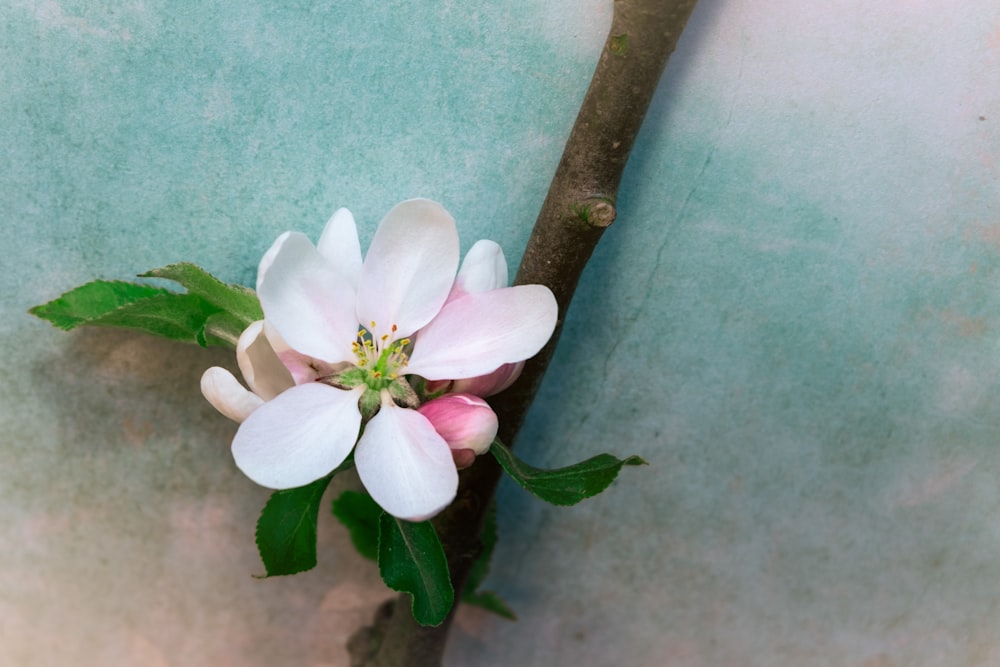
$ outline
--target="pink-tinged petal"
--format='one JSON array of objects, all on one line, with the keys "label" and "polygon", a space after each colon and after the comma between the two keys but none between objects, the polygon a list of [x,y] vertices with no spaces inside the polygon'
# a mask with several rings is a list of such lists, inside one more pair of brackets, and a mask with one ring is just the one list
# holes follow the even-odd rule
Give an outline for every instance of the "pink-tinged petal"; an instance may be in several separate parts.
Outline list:
[{"label": "pink-tinged petal", "polygon": [[295,488],[307,484],[328,474],[344,461],[354,446],[358,436],[361,420],[358,403],[362,389],[342,390],[320,383],[311,383],[293,387],[258,408],[243,422],[232,443],[232,453],[237,466],[253,481],[268,488],[279,489]]},{"label": "pink-tinged petal", "polygon": [[480,240],[475,243],[465,256],[455,282],[455,287],[467,293],[476,293],[488,291],[508,286],[508,268],[502,249],[496,242],[489,240]]},{"label": "pink-tinged petal", "polygon": [[230,372],[220,367],[211,367],[203,373],[200,384],[202,393],[209,403],[225,416],[236,422],[242,422],[248,418],[252,412],[264,403],[262,399],[242,386]]},{"label": "pink-tinged petal", "polygon": [[491,373],[475,377],[455,380],[449,391],[472,394],[477,396],[486,397],[494,395],[509,387],[520,375],[524,367],[524,361],[504,364]]},{"label": "pink-tinged petal", "polygon": [[355,219],[349,210],[345,208],[339,208],[333,215],[326,224],[317,244],[318,251],[339,272],[356,291],[363,262]]},{"label": "pink-tinged petal", "polygon": [[264,334],[264,321],[260,320],[251,324],[241,335],[238,341],[236,351],[238,365],[245,381],[256,394],[265,400],[270,400],[295,384],[292,377],[277,355],[268,339]]},{"label": "pink-tinged petal", "polygon": [[468,394],[447,394],[421,405],[418,410],[431,424],[452,450],[470,450],[478,455],[487,452],[496,435],[498,430],[498,418],[490,406],[482,398]]},{"label": "pink-tinged petal", "polygon": [[313,381],[322,375],[329,373],[319,371],[318,366],[331,366],[306,355],[301,354],[290,347],[271,324],[265,321],[263,331],[269,344],[279,361],[290,375],[293,385],[305,384]]},{"label": "pink-tinged petal", "polygon": [[392,335],[391,326],[397,325],[396,338],[408,336],[429,322],[441,309],[453,285],[459,258],[459,242],[454,219],[440,204],[429,200],[417,199],[402,202],[389,211],[380,224],[365,258],[358,293],[357,319],[366,326],[376,322],[375,336]]},{"label": "pink-tinged petal", "polygon": [[380,411],[368,422],[355,452],[355,463],[362,482],[374,500],[388,513],[404,520],[421,521],[438,513],[453,500],[457,492],[458,474],[448,445],[426,418],[416,411],[396,406],[384,393]]},{"label": "pink-tinged petal", "polygon": [[528,359],[542,348],[553,332],[558,315],[556,300],[548,288],[540,285],[524,285],[464,296],[447,304],[433,321],[419,332],[406,372],[422,376],[429,380],[467,378],[493,372],[503,364]]},{"label": "pink-tinged petal", "polygon": [[355,291],[339,272],[333,269],[304,235],[290,232],[281,245],[258,288],[259,297],[267,321],[290,347],[300,353],[328,363],[334,363],[355,359],[349,344],[356,339],[358,327],[355,317]]}]

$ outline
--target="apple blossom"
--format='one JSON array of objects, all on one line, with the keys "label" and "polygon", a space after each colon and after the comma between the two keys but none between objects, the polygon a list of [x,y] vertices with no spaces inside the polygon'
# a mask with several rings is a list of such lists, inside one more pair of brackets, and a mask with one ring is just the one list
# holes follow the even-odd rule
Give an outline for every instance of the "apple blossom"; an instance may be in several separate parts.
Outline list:
[{"label": "apple blossom", "polygon": [[[202,387],[209,401],[227,416],[242,422],[231,446],[237,466],[255,482],[276,489],[300,487],[330,473],[353,452],[358,474],[374,500],[392,515],[418,521],[438,512],[451,502],[457,489],[457,470],[446,433],[458,432],[462,450],[486,450],[484,409],[495,416],[485,403],[443,411],[429,402],[424,406],[435,418],[418,412],[419,400],[407,379],[415,375],[432,382],[479,378],[535,355],[552,334],[557,318],[556,301],[547,287],[536,285],[506,287],[506,266],[497,245],[482,241],[457,277],[459,243],[454,220],[440,204],[426,200],[408,200],[394,207],[383,219],[363,261],[353,218],[344,208],[333,214],[316,247],[301,233],[283,233],[260,262],[257,287],[265,319],[244,332],[236,354],[249,392],[223,369],[208,369]],[[444,412],[451,413],[451,427],[444,427]]]}]

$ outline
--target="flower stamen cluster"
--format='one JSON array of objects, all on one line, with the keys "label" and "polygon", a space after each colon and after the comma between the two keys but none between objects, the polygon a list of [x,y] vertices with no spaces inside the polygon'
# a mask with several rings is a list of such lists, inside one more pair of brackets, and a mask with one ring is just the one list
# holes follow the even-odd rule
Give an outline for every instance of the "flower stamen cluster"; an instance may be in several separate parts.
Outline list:
[{"label": "flower stamen cluster", "polygon": [[356,358],[358,367],[367,371],[367,385],[376,390],[385,388],[393,381],[399,378],[402,370],[408,365],[408,353],[412,339],[406,338],[396,341],[392,337],[398,330],[398,326],[394,323],[391,328],[391,334],[384,334],[376,339],[371,332],[377,330],[377,323],[372,320],[370,328],[360,328],[357,335],[357,340],[352,342],[351,347]]}]

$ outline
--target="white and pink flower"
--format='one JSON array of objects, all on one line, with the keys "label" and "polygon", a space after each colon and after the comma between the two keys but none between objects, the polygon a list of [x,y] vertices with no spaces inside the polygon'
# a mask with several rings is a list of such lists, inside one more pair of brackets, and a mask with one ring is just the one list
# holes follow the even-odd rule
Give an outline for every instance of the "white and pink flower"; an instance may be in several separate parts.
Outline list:
[{"label": "white and pink flower", "polygon": [[[496,432],[496,416],[480,397],[496,393],[516,379],[523,361],[537,353],[553,334],[558,310],[550,289],[537,285],[507,287],[506,265],[498,245],[482,240],[471,249],[459,273],[459,240],[454,220],[439,203],[418,199],[397,204],[382,220],[363,261],[353,216],[344,208],[333,214],[316,247],[302,233],[283,233],[260,262],[257,290],[266,319],[247,328],[237,346],[238,362],[249,392],[226,370],[211,367],[202,378],[202,393],[222,414],[242,423],[231,446],[237,466],[255,482],[274,489],[301,487],[332,472],[352,453],[360,478],[375,501],[389,513],[405,520],[423,520],[450,504],[457,490],[457,464],[463,467],[488,448]],[[454,391],[421,405],[406,378],[416,376]]]}]

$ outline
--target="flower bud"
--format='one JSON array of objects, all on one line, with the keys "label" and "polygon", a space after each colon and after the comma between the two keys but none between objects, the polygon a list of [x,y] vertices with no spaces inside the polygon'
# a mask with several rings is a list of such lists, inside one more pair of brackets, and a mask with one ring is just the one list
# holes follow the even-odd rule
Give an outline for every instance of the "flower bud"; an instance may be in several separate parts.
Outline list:
[{"label": "flower bud", "polygon": [[476,454],[472,449],[452,449],[451,453],[457,470],[462,470],[468,468],[475,462]]},{"label": "flower bud", "polygon": [[477,396],[453,393],[444,395],[421,405],[417,410],[428,420],[447,443],[452,450],[471,450],[478,455],[486,452],[496,435],[498,428],[497,416],[486,402]]},{"label": "flower bud", "polygon": [[203,373],[200,384],[202,393],[212,406],[228,418],[239,423],[245,421],[254,410],[264,403],[263,399],[243,387],[229,371],[219,367],[211,367]]}]

